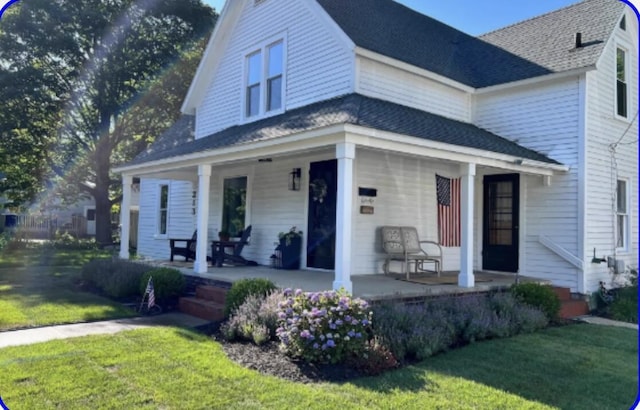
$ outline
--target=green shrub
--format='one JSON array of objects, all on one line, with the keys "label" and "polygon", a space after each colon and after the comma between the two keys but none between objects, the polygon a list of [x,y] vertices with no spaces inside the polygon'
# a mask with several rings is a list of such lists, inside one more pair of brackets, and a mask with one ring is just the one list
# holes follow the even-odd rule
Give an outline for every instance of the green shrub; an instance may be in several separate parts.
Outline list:
[{"label": "green shrub", "polygon": [[226,296],[225,309],[225,316],[228,317],[251,295],[260,295],[265,296],[277,289],[276,285],[270,280],[258,278],[253,278],[251,279],[242,279],[233,283],[233,284]]},{"label": "green shrub", "polygon": [[615,298],[609,307],[609,313],[612,319],[622,321],[633,323],[638,323],[638,288],[637,285],[617,289],[615,292]]},{"label": "green shrub", "polygon": [[267,296],[257,295],[250,295],[246,298],[245,302],[238,307],[231,316],[228,321],[221,326],[221,331],[226,340],[230,341],[243,340],[252,342],[258,345],[264,344],[268,341],[276,339],[276,333],[279,307],[279,303],[284,300],[284,294],[280,291],[274,291]]},{"label": "green shrub", "polygon": [[366,301],[354,298],[342,291],[333,291],[305,293],[300,290],[293,291],[286,289],[284,293],[285,299],[280,305],[277,335],[281,342],[281,348],[289,357],[300,358],[309,362],[320,362],[339,363],[354,357],[361,357],[365,353],[371,324],[371,312]]},{"label": "green shrub", "polygon": [[553,320],[557,318],[560,310],[560,302],[558,297],[551,286],[534,283],[523,283],[514,285],[511,288],[511,292],[520,300],[529,305],[537,308],[544,312],[549,320]]},{"label": "green shrub", "polygon": [[163,268],[156,268],[145,273],[139,283],[139,288],[141,293],[144,293],[150,276],[152,278],[155,297],[158,303],[160,304],[169,302],[179,297],[183,292],[187,281],[179,270],[171,268],[161,267]]},{"label": "green shrub", "polygon": [[140,295],[139,286],[140,281],[144,273],[153,269],[152,266],[126,260],[113,258],[111,259],[95,259],[84,265],[81,271],[81,278],[88,284],[96,287],[102,290],[109,296],[115,298],[122,298],[132,296]]}]

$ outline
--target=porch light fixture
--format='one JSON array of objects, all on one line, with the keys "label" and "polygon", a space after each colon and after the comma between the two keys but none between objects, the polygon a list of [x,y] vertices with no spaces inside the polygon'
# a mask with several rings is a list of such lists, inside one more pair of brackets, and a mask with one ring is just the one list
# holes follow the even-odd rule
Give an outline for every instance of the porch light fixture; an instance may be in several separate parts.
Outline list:
[{"label": "porch light fixture", "polygon": [[289,190],[292,191],[299,191],[300,189],[301,168],[293,168],[291,172],[289,174]]}]

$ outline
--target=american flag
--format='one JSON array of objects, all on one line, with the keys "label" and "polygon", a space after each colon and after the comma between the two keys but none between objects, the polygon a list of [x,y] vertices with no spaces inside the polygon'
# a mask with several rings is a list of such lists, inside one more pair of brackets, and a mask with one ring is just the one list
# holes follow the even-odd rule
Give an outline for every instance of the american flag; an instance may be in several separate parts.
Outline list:
[{"label": "american flag", "polygon": [[155,294],[152,279],[152,277],[149,277],[148,283],[145,292],[146,295],[148,295],[148,307],[150,308],[154,306],[155,304]]},{"label": "american flag", "polygon": [[453,247],[460,247],[460,232],[460,200],[461,178],[450,179],[436,174],[436,183],[438,210],[437,214],[438,220],[438,226],[439,242],[442,246]]}]

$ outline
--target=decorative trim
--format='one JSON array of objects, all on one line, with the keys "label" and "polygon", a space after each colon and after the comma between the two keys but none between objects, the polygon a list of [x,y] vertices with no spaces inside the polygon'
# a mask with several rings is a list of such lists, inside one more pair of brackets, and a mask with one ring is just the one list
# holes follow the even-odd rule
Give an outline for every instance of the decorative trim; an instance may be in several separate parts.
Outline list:
[{"label": "decorative trim", "polygon": [[572,265],[580,270],[584,270],[584,264],[582,260],[561,246],[556,243],[548,237],[541,234],[538,238],[538,242],[556,254],[564,259]]}]

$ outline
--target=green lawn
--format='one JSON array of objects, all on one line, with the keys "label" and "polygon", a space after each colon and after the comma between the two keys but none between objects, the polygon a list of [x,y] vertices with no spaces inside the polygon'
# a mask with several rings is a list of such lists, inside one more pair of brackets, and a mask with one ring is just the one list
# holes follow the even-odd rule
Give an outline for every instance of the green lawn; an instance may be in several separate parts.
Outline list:
[{"label": "green lawn", "polygon": [[350,383],[305,385],[265,376],[243,368],[227,359],[219,344],[204,336],[186,330],[167,328],[145,329],[112,335],[63,340],[28,346],[0,349],[0,394],[10,409],[82,408],[245,409],[269,408],[320,409],[369,409],[543,409],[547,408],[580,409],[627,409],[633,402],[636,392],[637,335],[635,331],[586,325],[574,325],[545,331],[537,334],[480,343],[437,356],[418,366],[412,366],[374,378],[363,378]]},{"label": "green lawn", "polygon": [[93,257],[108,255],[100,251],[73,251],[24,250],[17,252],[5,253],[0,256],[0,330],[12,329],[57,324],[109,319],[113,318],[133,316],[133,312],[118,303],[94,294],[80,291],[77,286],[80,273],[80,266]]}]

